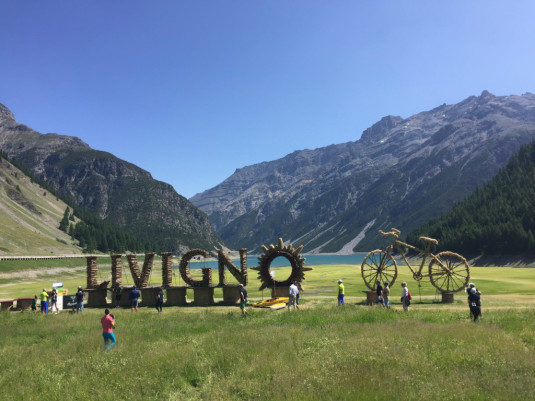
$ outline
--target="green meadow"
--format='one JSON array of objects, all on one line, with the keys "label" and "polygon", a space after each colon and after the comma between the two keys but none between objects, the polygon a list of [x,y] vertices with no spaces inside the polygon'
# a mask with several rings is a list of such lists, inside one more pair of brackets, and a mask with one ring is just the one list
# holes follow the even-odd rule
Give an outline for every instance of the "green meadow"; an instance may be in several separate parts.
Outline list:
[{"label": "green meadow", "polygon": [[[390,310],[364,305],[364,285],[358,266],[318,266],[306,273],[301,309],[294,311],[249,308],[248,318],[242,318],[239,308],[219,305],[211,307],[168,307],[160,315],[152,308],[140,308],[138,313],[115,308],[117,345],[108,352],[103,351],[100,320],[104,310],[88,308],[81,314],[62,313],[45,315],[29,312],[0,312],[0,386],[3,400],[63,399],[136,400],[283,400],[297,398],[305,400],[527,400],[534,399],[535,375],[535,269],[517,268],[471,268],[472,280],[482,292],[483,315],[479,323],[470,322],[465,294],[457,294],[453,304],[442,304],[434,288],[426,281],[419,287],[406,267],[400,267],[398,279],[392,290]],[[55,281],[63,281],[71,294],[79,284],[85,285],[85,265],[57,266],[58,262],[49,261],[41,269],[49,273],[35,275],[36,266],[31,263],[17,267],[0,262],[0,299],[30,296]],[[406,280],[414,298],[408,314],[402,310],[399,300],[402,280]],[[249,294],[252,301],[269,297],[269,292],[259,292],[255,271],[249,271]],[[336,307],[336,281],[341,277],[346,285],[346,306]],[[99,262],[99,280],[108,279],[110,269],[104,257]],[[161,284],[161,273],[156,262],[150,285]],[[290,268],[279,268],[275,274],[278,279],[285,277]],[[216,289],[216,302],[220,296]]]}]

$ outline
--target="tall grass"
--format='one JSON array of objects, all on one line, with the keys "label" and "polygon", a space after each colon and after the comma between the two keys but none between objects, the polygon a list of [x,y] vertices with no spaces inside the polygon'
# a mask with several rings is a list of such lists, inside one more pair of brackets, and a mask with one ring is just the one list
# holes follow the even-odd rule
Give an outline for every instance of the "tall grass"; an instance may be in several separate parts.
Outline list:
[{"label": "tall grass", "polygon": [[[398,281],[407,280],[414,298],[410,313],[404,313],[399,305],[399,286],[392,287],[393,309],[387,310],[363,305],[365,287],[356,266],[323,266],[306,273],[302,310],[293,312],[250,309],[248,318],[243,319],[237,307],[171,307],[158,314],[155,309],[143,308],[137,314],[125,309],[113,309],[117,320],[117,345],[109,352],[103,352],[100,322],[103,310],[87,308],[83,314],[60,313],[44,316],[29,312],[0,313],[0,400],[68,399],[139,400],[280,400],[297,398],[305,400],[405,400],[423,399],[450,400],[528,400],[534,398],[535,376],[535,269],[472,268],[473,280],[483,292],[483,318],[478,324],[470,323],[464,294],[457,294],[453,305],[439,305],[435,290],[426,282],[419,288],[406,267],[400,267]],[[38,277],[31,283],[15,280],[9,291],[22,297],[47,286]],[[336,308],[336,281],[342,277],[346,285],[346,307]],[[270,296],[259,292],[255,274],[250,275],[249,295],[252,299]],[[73,286],[86,281],[83,271],[70,277]],[[70,269],[66,268],[54,281],[63,281]],[[281,277],[290,270],[282,267],[276,276]],[[160,277],[156,269],[152,277]]]},{"label": "tall grass", "polygon": [[278,400],[298,398],[308,400],[412,400],[416,399],[471,400],[532,399],[535,386],[535,312],[531,309],[499,310],[489,311],[478,324],[470,323],[467,309],[446,309],[416,308],[405,314],[398,306],[391,310],[352,305],[340,309],[326,302],[294,312],[253,309],[244,320],[237,308],[166,308],[161,315],[152,309],[141,308],[139,313],[115,309],[118,344],[109,352],[104,352],[99,321],[103,310],[88,309],[82,314],[40,315],[26,312],[0,314],[0,388],[5,389],[2,399],[8,400],[61,398],[65,399],[202,400]]}]

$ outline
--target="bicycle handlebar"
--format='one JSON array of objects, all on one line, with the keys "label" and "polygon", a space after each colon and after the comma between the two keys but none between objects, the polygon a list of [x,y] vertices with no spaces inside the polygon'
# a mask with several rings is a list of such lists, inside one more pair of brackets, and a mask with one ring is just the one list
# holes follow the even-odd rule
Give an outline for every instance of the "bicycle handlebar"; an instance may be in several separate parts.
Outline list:
[{"label": "bicycle handlebar", "polygon": [[399,233],[400,235],[400,231],[394,228],[392,228],[392,230],[388,232],[385,232],[381,230],[378,230],[379,234],[382,236],[394,236],[397,240]]},{"label": "bicycle handlebar", "polygon": [[438,240],[431,238],[423,236],[419,236],[420,240],[422,240],[426,242],[432,243],[436,245],[438,245]]},{"label": "bicycle handlebar", "polygon": [[[401,231],[395,228],[391,228],[391,231],[387,232],[381,231],[383,230],[378,230],[379,234],[384,237],[391,236],[395,237],[395,239],[398,239],[398,237],[401,232]],[[438,240],[431,238],[423,236],[418,237],[425,242],[435,244],[433,245],[438,245]]]}]

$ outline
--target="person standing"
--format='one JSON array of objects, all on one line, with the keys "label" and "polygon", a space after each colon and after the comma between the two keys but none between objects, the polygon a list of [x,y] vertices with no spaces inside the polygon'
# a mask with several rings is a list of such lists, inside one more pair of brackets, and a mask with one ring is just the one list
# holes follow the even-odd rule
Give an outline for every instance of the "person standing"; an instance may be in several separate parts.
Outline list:
[{"label": "person standing", "polygon": [[163,291],[161,287],[158,287],[157,291],[156,300],[156,308],[159,313],[163,312],[162,311],[163,304],[164,300],[164,295]]},{"label": "person standing", "polygon": [[[470,282],[468,286],[465,286],[465,293],[467,293],[468,297],[467,299],[469,308],[470,308],[470,319],[473,320],[474,318],[472,311],[471,305],[470,296],[472,289],[475,289],[476,294],[480,296],[481,294],[481,292],[476,288],[474,283]],[[479,308],[479,317],[481,317],[481,305]]]},{"label": "person standing", "polygon": [[298,287],[298,292],[296,298],[296,308],[299,309],[300,309],[300,295],[303,290],[303,289],[300,283],[296,281],[297,289]]},{"label": "person standing", "polygon": [[47,304],[48,296],[48,292],[46,292],[46,288],[43,288],[43,291],[40,296],[41,300],[41,312],[44,316],[45,315],[48,313],[48,302]]},{"label": "person standing", "polygon": [[39,296],[35,295],[31,305],[31,310],[35,312],[36,310],[38,297]]},{"label": "person standing", "polygon": [[470,292],[468,296],[468,299],[471,315],[473,318],[473,322],[477,322],[479,317],[481,314],[481,310],[480,295],[475,287],[470,289]]},{"label": "person standing", "polygon": [[59,313],[59,310],[57,304],[57,299],[58,293],[57,295],[57,291],[55,288],[52,290],[52,294],[50,297],[50,311],[52,312],[55,306],[56,310],[56,313]]},{"label": "person standing", "polygon": [[140,294],[139,289],[138,291],[136,287],[135,284],[130,292],[129,297],[132,313],[135,310],[137,313],[138,311],[139,300]]},{"label": "person standing", "polygon": [[401,284],[402,288],[401,300],[403,307],[404,311],[409,311],[410,301],[410,295],[406,282],[402,282]]},{"label": "person standing", "polygon": [[245,308],[248,300],[247,295],[247,291],[242,283],[241,285],[240,283],[240,307],[242,314],[242,316],[245,318],[247,316],[247,312]]},{"label": "person standing", "polygon": [[115,308],[120,308],[120,304],[122,293],[122,286],[121,288],[120,284],[116,284],[114,291],[115,295]]},{"label": "person standing", "polygon": [[42,314],[47,314],[48,312],[48,307],[47,300],[49,297],[49,296],[45,288],[43,288],[43,290],[41,294],[40,295],[41,304],[40,306],[40,310]]},{"label": "person standing", "polygon": [[376,282],[376,303],[381,304],[383,304],[383,288],[380,281],[378,279]]},{"label": "person standing", "polygon": [[390,291],[389,283],[388,282],[384,282],[383,294],[384,306],[385,307],[388,309],[390,308],[390,303],[389,299]]},{"label": "person standing", "polygon": [[342,279],[339,279],[338,282],[338,306],[340,306],[344,305],[345,289]]},{"label": "person standing", "polygon": [[292,305],[294,310],[296,309],[296,302],[297,296],[299,292],[297,285],[297,281],[293,281],[289,288],[289,294],[288,309],[289,311]]},{"label": "person standing", "polygon": [[[110,350],[116,343],[116,339],[113,330],[115,327],[115,321],[114,317],[110,313],[109,309],[105,309],[105,315],[101,319],[101,323],[103,331],[102,336],[103,334],[104,344],[105,350]],[[111,340],[111,342],[108,346],[108,344]]]},{"label": "person standing", "polygon": [[81,286],[79,286],[76,295],[76,309],[77,313],[79,312],[83,312],[84,308],[84,301],[85,295],[83,291]]}]

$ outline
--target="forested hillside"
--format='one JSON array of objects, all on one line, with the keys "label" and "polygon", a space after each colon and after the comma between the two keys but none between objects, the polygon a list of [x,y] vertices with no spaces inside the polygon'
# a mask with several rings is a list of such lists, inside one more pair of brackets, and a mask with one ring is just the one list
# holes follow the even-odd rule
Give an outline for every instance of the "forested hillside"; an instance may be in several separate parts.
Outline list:
[{"label": "forested hillside", "polygon": [[469,255],[486,254],[511,254],[526,253],[535,254],[535,141],[522,147],[498,173],[493,179],[478,189],[470,196],[456,205],[449,212],[421,227],[407,236],[408,242],[416,242],[421,234],[439,239],[439,249],[444,250],[451,250]]},{"label": "forested hillside", "polygon": [[[81,252],[123,252],[128,251],[139,252],[162,251],[154,242],[141,240],[118,227],[105,222],[51,188],[48,184],[32,174],[30,170],[21,164],[10,160],[4,152],[0,151],[0,194],[6,193],[6,197],[0,201],[2,213],[0,232],[0,254],[44,254],[57,253],[68,254]],[[59,231],[71,236],[65,238]],[[62,212],[64,217],[59,220]]]}]

